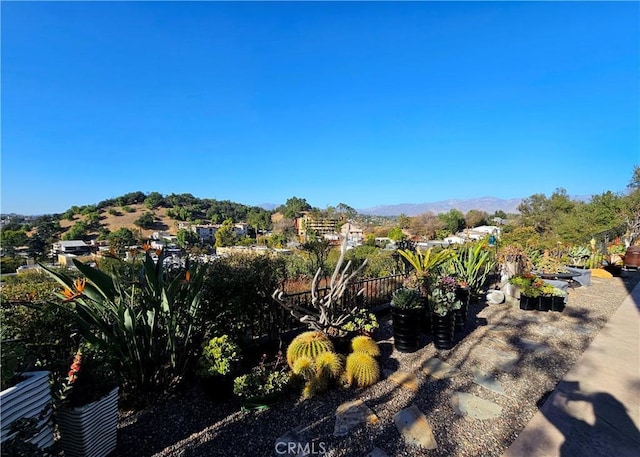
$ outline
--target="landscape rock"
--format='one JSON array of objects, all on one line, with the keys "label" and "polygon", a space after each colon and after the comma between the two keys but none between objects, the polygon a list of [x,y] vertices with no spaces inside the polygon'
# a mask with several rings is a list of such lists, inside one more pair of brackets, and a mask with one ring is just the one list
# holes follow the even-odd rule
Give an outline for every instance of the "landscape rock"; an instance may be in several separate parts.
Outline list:
[{"label": "landscape rock", "polygon": [[394,422],[398,430],[404,438],[406,443],[412,445],[417,445],[429,449],[437,449],[437,443],[431,426],[422,412],[414,405],[400,411],[394,415]]}]

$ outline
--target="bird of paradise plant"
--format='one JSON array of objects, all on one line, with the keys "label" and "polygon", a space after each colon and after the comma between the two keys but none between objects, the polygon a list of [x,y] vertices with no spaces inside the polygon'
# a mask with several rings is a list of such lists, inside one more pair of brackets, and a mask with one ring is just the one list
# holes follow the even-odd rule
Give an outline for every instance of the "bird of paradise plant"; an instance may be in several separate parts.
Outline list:
[{"label": "bird of paradise plant", "polygon": [[59,296],[63,302],[72,303],[75,317],[82,336],[90,343],[109,352],[127,391],[146,392],[161,391],[181,379],[197,358],[199,347],[196,341],[201,308],[200,304],[205,266],[185,267],[185,271],[174,275],[164,270],[162,254],[156,264],[148,251],[145,256],[137,277],[132,280],[119,272],[108,274],[74,259],[75,265],[84,277],[75,280],[65,273],[42,265],[43,269],[62,285],[63,289]]}]

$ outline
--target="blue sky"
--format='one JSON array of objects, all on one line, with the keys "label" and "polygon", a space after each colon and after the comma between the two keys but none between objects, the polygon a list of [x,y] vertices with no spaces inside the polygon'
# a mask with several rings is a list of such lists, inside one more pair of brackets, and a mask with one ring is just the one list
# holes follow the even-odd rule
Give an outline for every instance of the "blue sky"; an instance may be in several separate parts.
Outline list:
[{"label": "blue sky", "polygon": [[0,211],[33,214],[62,212],[73,205],[90,204],[129,192],[191,193],[195,196],[250,204],[281,203],[295,195],[320,208],[343,202],[355,208],[487,196],[514,198],[565,188],[571,196],[624,191],[640,158],[640,5],[636,2],[470,2],[309,2],[114,2],[1,2],[2,38],[2,138]]}]

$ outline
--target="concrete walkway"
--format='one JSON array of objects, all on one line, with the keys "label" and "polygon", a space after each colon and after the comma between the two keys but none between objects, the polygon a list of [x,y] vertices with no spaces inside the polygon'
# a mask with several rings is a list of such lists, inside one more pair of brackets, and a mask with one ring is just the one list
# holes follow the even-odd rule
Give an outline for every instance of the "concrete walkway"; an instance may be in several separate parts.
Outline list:
[{"label": "concrete walkway", "polygon": [[503,457],[600,457],[636,457],[640,455],[640,286],[639,283],[614,314],[542,406],[540,410],[506,451]]}]

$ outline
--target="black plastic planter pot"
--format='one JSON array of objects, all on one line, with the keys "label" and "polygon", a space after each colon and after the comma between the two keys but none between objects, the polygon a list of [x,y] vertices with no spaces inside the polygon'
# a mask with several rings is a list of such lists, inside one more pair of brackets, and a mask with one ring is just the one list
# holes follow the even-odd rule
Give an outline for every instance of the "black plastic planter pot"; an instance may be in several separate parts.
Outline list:
[{"label": "black plastic planter pot", "polygon": [[557,312],[561,312],[564,310],[565,306],[564,297],[559,297],[553,296],[555,297],[551,297],[551,305],[550,310],[553,311]]},{"label": "black plastic planter pot", "polygon": [[450,312],[444,316],[434,313],[431,315],[433,339],[436,349],[445,350],[451,349],[454,345],[454,322],[455,318],[453,312]]},{"label": "black plastic planter pot", "polygon": [[541,296],[540,298],[539,296],[538,306],[538,310],[541,311],[549,311],[551,308],[553,297],[551,296]]},{"label": "black plastic planter pot", "polygon": [[460,331],[464,330],[466,323],[467,316],[468,310],[468,306],[464,301],[461,308],[453,311],[454,315],[454,327],[455,331]]},{"label": "black plastic planter pot", "polygon": [[529,297],[521,294],[520,299],[520,309],[525,310],[534,310],[538,309],[538,297]]},{"label": "black plastic planter pot", "polygon": [[397,350],[401,352],[414,352],[418,349],[419,339],[419,333],[421,318],[421,309],[402,310],[391,306],[394,341],[394,345]]}]

